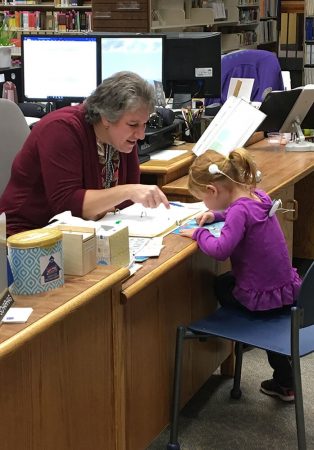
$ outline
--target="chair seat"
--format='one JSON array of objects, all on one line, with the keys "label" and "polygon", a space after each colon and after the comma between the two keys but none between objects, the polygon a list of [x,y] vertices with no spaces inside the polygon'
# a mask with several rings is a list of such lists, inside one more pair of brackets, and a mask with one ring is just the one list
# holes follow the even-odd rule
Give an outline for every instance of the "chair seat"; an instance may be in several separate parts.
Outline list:
[{"label": "chair seat", "polygon": [[[291,356],[291,350],[290,345],[291,339],[290,335],[291,331],[291,314],[290,310],[281,313],[276,312],[252,313],[236,308],[221,307],[216,312],[204,319],[189,324],[188,329],[196,333],[212,335],[227,339],[244,343],[262,349],[274,351],[281,354],[287,355]],[[300,329],[300,357],[310,353],[314,350],[314,325]]]}]

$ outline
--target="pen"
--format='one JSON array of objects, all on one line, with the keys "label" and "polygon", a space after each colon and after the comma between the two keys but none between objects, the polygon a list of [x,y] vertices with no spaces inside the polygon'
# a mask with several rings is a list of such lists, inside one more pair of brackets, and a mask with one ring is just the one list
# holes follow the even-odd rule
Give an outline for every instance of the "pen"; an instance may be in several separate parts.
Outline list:
[{"label": "pen", "polygon": [[185,206],[178,203],[169,201],[171,202],[168,203],[173,206],[182,207],[183,207]]}]

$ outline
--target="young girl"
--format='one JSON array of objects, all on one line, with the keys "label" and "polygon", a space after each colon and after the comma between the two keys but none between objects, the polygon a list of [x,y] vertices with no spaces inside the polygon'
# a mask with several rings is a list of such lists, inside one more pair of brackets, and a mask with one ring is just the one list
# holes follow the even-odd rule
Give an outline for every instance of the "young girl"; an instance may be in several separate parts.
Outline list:
[{"label": "young girl", "polygon": [[[225,221],[220,237],[215,237],[205,228],[181,230],[181,235],[193,238],[203,252],[218,260],[225,260],[230,256],[232,271],[217,277],[215,288],[218,301],[224,306],[236,306],[253,311],[265,311],[287,307],[293,305],[299,290],[301,279],[291,264],[284,236],[274,212],[272,201],[266,193],[256,188],[257,173],[255,164],[246,149],[235,149],[227,158],[212,150],[207,151],[196,159],[190,169],[188,181],[189,190],[197,198],[204,202],[209,211],[199,215],[196,219],[199,226],[216,221]],[[289,357],[271,352],[267,352],[269,362],[274,371],[272,379],[261,382],[261,391],[266,394],[278,397],[285,401],[294,401],[294,396],[291,363]]]}]

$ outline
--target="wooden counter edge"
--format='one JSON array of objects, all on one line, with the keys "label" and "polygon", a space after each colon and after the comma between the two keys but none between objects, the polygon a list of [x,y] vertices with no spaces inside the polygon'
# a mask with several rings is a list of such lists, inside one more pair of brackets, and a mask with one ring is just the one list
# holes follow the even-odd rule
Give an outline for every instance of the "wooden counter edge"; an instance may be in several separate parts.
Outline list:
[{"label": "wooden counter edge", "polygon": [[191,153],[182,157],[183,156],[176,157],[181,159],[172,162],[170,166],[169,165],[165,165],[159,164],[158,166],[158,163],[162,163],[162,161],[154,161],[154,166],[153,164],[149,165],[150,161],[147,162],[140,165],[140,168],[141,174],[163,174],[170,173],[181,168],[182,167],[186,166],[187,163],[191,163],[195,160],[195,155]]},{"label": "wooden counter edge", "polygon": [[126,268],[121,268],[112,274],[99,281],[94,285],[77,295],[43,317],[17,333],[17,334],[9,338],[0,345],[0,358],[1,358],[13,352],[33,338],[52,326],[56,323],[64,318],[83,305],[87,303],[95,297],[116,284],[126,279],[129,275],[129,270]]},{"label": "wooden counter edge", "polygon": [[197,243],[192,240],[190,245],[186,247],[177,254],[167,260],[162,264],[154,270],[153,270],[131,285],[125,289],[121,293],[121,302],[124,304],[140,291],[166,273],[172,268],[174,267],[197,250]]}]

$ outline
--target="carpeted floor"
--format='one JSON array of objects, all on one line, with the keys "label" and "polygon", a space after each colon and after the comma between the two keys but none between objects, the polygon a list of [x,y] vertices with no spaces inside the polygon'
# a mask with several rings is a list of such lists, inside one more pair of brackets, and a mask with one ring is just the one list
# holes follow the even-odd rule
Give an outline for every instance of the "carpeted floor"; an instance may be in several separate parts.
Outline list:
[{"label": "carpeted floor", "polygon": [[[294,404],[288,404],[260,393],[259,388],[261,381],[271,377],[272,373],[267,361],[266,353],[258,348],[244,353],[241,388],[242,396],[240,400],[231,400],[229,394],[232,384],[232,380],[215,373],[197,395],[191,400],[181,413],[179,427],[179,441],[181,445],[181,450],[296,450],[297,446]],[[314,450],[314,429],[312,424],[314,415],[314,354],[301,359],[304,404],[307,438],[307,450]],[[167,428],[146,450],[158,450],[165,449],[169,438],[169,429]]]}]

